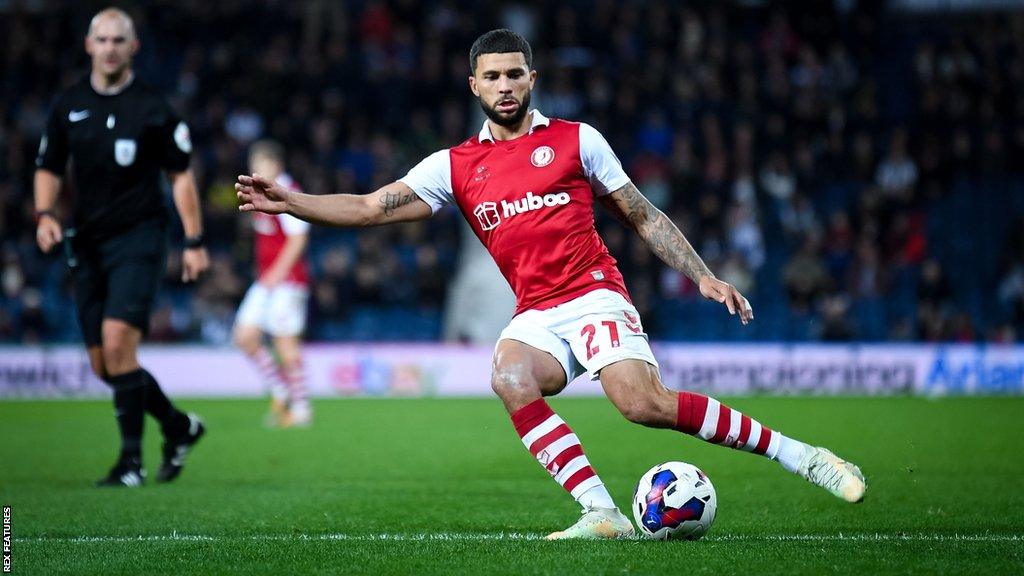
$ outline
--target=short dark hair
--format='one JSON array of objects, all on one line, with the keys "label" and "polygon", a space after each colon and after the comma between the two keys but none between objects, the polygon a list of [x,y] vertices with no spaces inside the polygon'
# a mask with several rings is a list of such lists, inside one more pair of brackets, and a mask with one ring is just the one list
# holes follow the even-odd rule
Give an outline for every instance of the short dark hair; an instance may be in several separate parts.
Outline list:
[{"label": "short dark hair", "polygon": [[481,55],[485,54],[522,52],[528,69],[532,69],[532,51],[528,42],[520,35],[510,29],[494,29],[477,38],[471,47],[469,55],[471,72],[475,75],[477,64],[477,58]]}]

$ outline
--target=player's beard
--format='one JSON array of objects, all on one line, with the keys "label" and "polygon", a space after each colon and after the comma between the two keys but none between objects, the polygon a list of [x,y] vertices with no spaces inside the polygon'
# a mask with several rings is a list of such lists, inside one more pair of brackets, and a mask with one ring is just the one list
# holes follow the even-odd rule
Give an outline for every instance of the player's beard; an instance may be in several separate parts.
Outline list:
[{"label": "player's beard", "polygon": [[489,120],[500,126],[507,127],[516,126],[522,122],[529,110],[529,106],[531,99],[531,94],[528,90],[516,112],[510,116],[504,116],[497,112],[496,107],[501,100],[496,101],[494,107],[487,106],[481,97],[477,99],[483,111]]}]

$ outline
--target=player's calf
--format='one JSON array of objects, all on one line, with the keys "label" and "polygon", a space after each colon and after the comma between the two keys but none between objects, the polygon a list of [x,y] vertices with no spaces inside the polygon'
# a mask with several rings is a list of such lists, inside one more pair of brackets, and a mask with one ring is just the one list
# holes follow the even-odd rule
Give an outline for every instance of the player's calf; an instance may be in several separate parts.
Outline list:
[{"label": "player's calf", "polygon": [[592,467],[583,449],[579,439],[565,421],[555,414],[543,398],[539,398],[511,414],[513,424],[524,445],[559,485],[567,491],[587,510],[598,509],[617,509],[603,482]]},{"label": "player's calf", "polygon": [[677,396],[677,420],[674,428],[684,433],[698,437],[708,442],[764,456],[777,461],[790,472],[796,472],[808,446],[802,442],[789,438],[746,415],[734,410],[711,397],[689,392],[680,392]]},{"label": "player's calf", "polygon": [[744,414],[732,409],[713,398],[690,392],[680,392],[678,396],[678,413],[676,429],[709,442],[765,456],[780,463],[784,468],[827,490],[834,495],[850,502],[862,501],[866,486],[864,477],[858,467],[837,457],[831,452],[823,448],[816,448],[775,431]]}]

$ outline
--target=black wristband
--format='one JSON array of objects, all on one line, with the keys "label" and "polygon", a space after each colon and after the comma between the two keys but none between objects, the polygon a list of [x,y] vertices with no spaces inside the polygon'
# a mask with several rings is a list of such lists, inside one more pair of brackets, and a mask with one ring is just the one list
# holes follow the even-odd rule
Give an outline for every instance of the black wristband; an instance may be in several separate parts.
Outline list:
[{"label": "black wristband", "polygon": [[48,216],[52,218],[56,219],[56,213],[52,210],[49,209],[45,210],[38,210],[34,212],[35,222],[38,224],[40,220],[43,216]]},{"label": "black wristband", "polygon": [[192,237],[185,237],[184,241],[184,245],[186,249],[191,249],[200,248],[204,246],[205,242],[204,236],[200,233],[199,235]]}]

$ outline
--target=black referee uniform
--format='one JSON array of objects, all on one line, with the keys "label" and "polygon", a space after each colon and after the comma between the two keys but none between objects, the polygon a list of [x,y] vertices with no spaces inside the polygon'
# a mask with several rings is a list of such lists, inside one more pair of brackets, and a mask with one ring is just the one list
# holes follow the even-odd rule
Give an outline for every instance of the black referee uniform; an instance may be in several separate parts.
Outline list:
[{"label": "black referee uniform", "polygon": [[[192,147],[188,128],[161,96],[133,80],[115,95],[96,92],[88,75],[56,97],[39,148],[37,166],[63,177],[70,160],[74,189],[72,225],[65,231],[65,249],[73,280],[76,304],[86,347],[102,346],[102,323],[105,318],[122,320],[146,333],[151,308],[165,268],[169,216],[161,189],[161,171],[187,171]],[[160,420],[166,441],[159,480],[171,480],[179,473],[184,453],[203,433],[200,421],[175,409],[152,376],[142,369],[104,379],[114,390],[114,400],[123,440],[121,459],[101,485],[136,485],[141,482],[141,442],[143,410]]]},{"label": "black referee uniform", "polygon": [[69,250],[80,322],[87,346],[101,346],[101,324],[104,317],[120,319],[146,332],[150,310],[164,269],[169,216],[160,187],[161,170],[182,171],[188,169],[191,147],[188,129],[162,97],[134,81],[114,96],[96,93],[87,76],[57,97],[39,149],[38,166],[62,176],[71,157],[75,193]]}]

